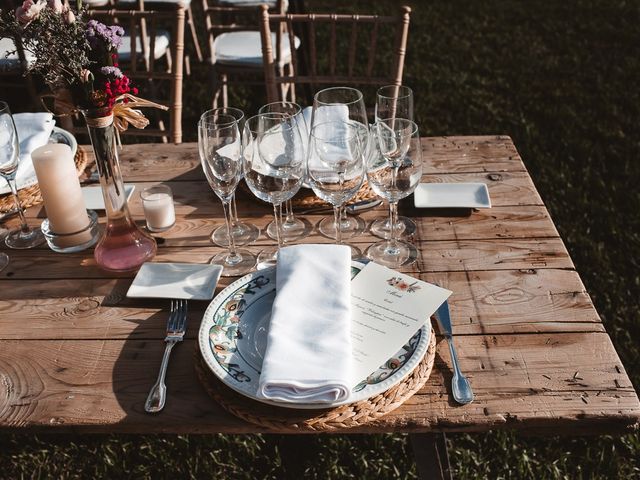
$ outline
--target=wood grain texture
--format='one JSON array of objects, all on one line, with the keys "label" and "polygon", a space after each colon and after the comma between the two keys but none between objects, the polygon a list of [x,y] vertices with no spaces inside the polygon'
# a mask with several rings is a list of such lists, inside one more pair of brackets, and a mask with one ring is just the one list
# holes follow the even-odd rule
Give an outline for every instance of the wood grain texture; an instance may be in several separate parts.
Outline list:
[{"label": "wood grain texture", "polygon": [[[457,338],[462,368],[468,375],[476,395],[475,402],[466,406],[457,406],[450,395],[451,366],[447,347],[442,340],[438,345],[434,370],[426,386],[397,410],[375,422],[348,432],[476,431],[497,428],[579,429],[589,426],[595,431],[624,432],[634,427],[640,406],[632,386],[616,356],[608,336],[603,333],[572,333],[568,334],[499,335],[466,335]],[[260,431],[258,427],[241,422],[225,412],[206,395],[195,377],[193,362],[194,341],[189,339],[175,349],[167,378],[169,393],[167,405],[161,415],[153,416],[144,413],[143,405],[162,355],[163,342],[142,340],[4,341],[0,342],[0,375],[3,394],[0,398],[0,428],[43,429],[54,427],[56,431],[108,432],[241,433]]]},{"label": "wood grain texture", "polygon": [[[425,170],[423,182],[482,182],[488,185],[493,205],[492,209],[450,212],[413,209],[410,198],[401,204],[399,211],[417,221],[418,230],[411,240],[420,248],[418,262],[402,271],[452,290],[451,313],[462,369],[469,375],[477,400],[461,408],[450,397],[451,366],[447,346],[439,343],[434,371],[426,386],[398,410],[380,420],[349,432],[377,432],[484,431],[495,428],[510,428],[525,433],[617,433],[637,428],[640,411],[638,399],[562,241],[512,141],[503,135],[478,137],[444,137],[423,139]],[[10,251],[11,263],[0,275],[0,423],[1,429],[94,432],[171,433],[256,432],[260,430],[227,414],[208,398],[198,383],[193,368],[194,343],[207,302],[190,302],[188,339],[174,351],[168,375],[169,399],[165,411],[157,417],[143,413],[143,403],[160,365],[169,302],[125,297],[134,274],[109,275],[96,267],[91,251],[62,255],[42,247],[28,251]],[[144,224],[138,192],[146,186],[165,182],[174,189],[178,224],[172,229],[156,236],[160,249],[154,261],[205,263],[222,249],[212,245],[208,236],[222,221],[222,207],[203,178],[195,143],[177,145],[126,145],[120,154],[125,179],[137,188],[130,205],[136,221]],[[271,207],[238,190],[238,214],[263,229],[271,220]],[[361,215],[367,224],[387,213],[382,205]],[[351,241],[362,250],[378,239],[366,233]],[[28,209],[29,223],[38,225],[45,215],[41,207]],[[263,235],[249,249],[256,253],[274,242]],[[332,243],[315,230],[305,242]],[[317,212],[304,217],[315,227],[325,213]],[[235,279],[221,279],[218,292]]]},{"label": "wood grain texture", "polygon": [[[0,289],[0,308],[2,312],[0,327],[0,339],[153,339],[159,341],[164,338],[169,302],[150,299],[132,299],[126,297],[131,279],[98,279],[78,281],[67,279],[46,281],[28,280],[17,282],[14,289]],[[453,326],[457,334],[481,334],[592,331],[603,332],[604,328],[577,274],[570,270],[542,270],[514,271],[449,272],[420,274],[420,278],[437,284],[454,292],[450,300]],[[190,301],[188,338],[195,338],[208,301]],[[223,278],[218,287],[218,292],[232,280]]]}]

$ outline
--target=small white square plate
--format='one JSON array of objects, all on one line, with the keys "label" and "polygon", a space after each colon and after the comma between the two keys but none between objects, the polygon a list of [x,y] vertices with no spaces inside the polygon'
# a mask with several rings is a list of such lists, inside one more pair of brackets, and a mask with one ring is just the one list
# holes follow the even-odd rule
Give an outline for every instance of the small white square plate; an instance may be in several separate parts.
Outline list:
[{"label": "small white square plate", "polygon": [[482,183],[420,183],[414,193],[414,204],[416,208],[491,208],[491,203],[488,190],[486,184]]},{"label": "small white square plate", "polygon": [[161,298],[207,300],[213,298],[216,286],[222,272],[222,267],[218,265],[179,263],[144,263],[138,272],[127,293],[127,297],[140,298]]},{"label": "small white square plate", "polygon": [[[101,186],[98,185],[94,186],[88,186],[82,187],[82,191],[85,203],[86,208],[92,210],[104,210],[105,206]],[[127,200],[129,200],[135,188],[135,185],[129,184],[124,184],[125,191]]]}]

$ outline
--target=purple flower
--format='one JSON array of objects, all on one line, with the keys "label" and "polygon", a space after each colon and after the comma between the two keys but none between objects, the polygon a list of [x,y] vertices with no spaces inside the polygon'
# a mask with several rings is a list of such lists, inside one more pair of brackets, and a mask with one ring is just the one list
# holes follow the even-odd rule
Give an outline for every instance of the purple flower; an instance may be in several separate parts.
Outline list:
[{"label": "purple flower", "polygon": [[100,68],[101,73],[106,76],[109,77],[118,78],[118,79],[123,77],[123,73],[121,71],[118,67],[109,66],[105,66]]},{"label": "purple flower", "polygon": [[90,20],[87,24],[86,37],[92,49],[96,49],[103,48],[108,51],[113,50],[117,50],[121,44],[124,33],[124,29],[120,26],[116,25],[111,26],[107,26],[95,20]]}]

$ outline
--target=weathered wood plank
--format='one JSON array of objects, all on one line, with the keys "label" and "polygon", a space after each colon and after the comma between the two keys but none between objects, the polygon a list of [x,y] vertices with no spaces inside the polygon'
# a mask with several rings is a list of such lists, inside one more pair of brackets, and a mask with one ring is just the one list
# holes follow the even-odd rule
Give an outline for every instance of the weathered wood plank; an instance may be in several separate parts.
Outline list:
[{"label": "weathered wood plank", "polygon": [[[556,433],[574,433],[576,427],[621,432],[637,426],[640,409],[637,396],[606,334],[575,333],[550,335],[464,336],[457,338],[462,369],[468,374],[476,395],[475,402],[466,406],[455,406],[450,394],[451,371],[448,351],[443,341],[438,344],[435,369],[426,386],[400,408],[375,422],[349,432],[482,431],[494,428],[553,428]],[[0,372],[4,393],[0,398],[0,427],[41,428],[56,427],[56,431],[69,430],[149,433],[254,432],[264,430],[235,419],[206,396],[196,378],[193,365],[193,340],[187,340],[175,350],[167,377],[169,392],[167,406],[160,416],[144,414],[143,405],[161,359],[163,344],[158,341],[9,341],[0,341]]]},{"label": "weathered wood plank", "polygon": [[[81,282],[65,279],[44,282],[36,280],[24,280],[13,282],[11,288],[0,289],[0,339],[163,339],[169,302],[150,299],[131,299],[125,298],[131,279],[86,279]],[[576,272],[571,271],[542,269],[535,271],[451,272],[419,275],[422,279],[436,283],[455,292],[450,299],[453,327],[456,334],[484,334],[589,331],[603,332],[604,328]],[[208,301],[190,301],[188,337],[195,338]],[[218,287],[218,292],[232,280],[223,278]]]},{"label": "weathered wood plank", "polygon": [[429,137],[421,139],[422,141],[424,167],[427,173],[454,172],[478,172],[527,171],[510,137],[506,136],[490,136],[454,137]]},{"label": "weathered wood plank", "polygon": [[[549,268],[574,268],[571,260],[560,238],[545,238],[541,239],[501,239],[446,241],[418,241],[419,257],[417,262],[402,271],[415,274],[423,272],[528,269]],[[117,274],[107,273],[97,267],[91,252],[68,253],[63,255],[42,249],[27,251],[11,251],[11,263],[0,274],[1,279],[106,278],[116,277],[133,278],[133,274]],[[212,256],[223,250],[219,247],[174,247],[160,248],[154,262],[208,263]],[[333,240],[322,237],[312,239],[318,243],[332,243]],[[261,250],[260,244],[247,247],[256,254]],[[351,242],[364,250],[370,243],[361,244],[355,241]]]},{"label": "weathered wood plank", "polygon": [[[476,136],[474,137],[428,137],[422,139],[425,165],[425,169],[428,173],[445,172],[488,172],[527,171],[511,139],[507,136]],[[123,174],[126,181],[161,181],[169,179],[176,181],[204,179],[201,171],[197,147],[197,143],[184,143],[179,145],[167,144],[152,144],[124,145],[119,154]],[[87,152],[89,163],[93,162],[94,157],[92,149],[85,145],[81,147]]]}]

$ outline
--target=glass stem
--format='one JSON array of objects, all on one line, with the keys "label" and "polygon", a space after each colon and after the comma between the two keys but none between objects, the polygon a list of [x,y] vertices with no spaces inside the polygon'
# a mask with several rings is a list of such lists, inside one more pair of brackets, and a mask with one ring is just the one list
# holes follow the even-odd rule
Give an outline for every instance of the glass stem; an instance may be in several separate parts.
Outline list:
[{"label": "glass stem", "polygon": [[239,218],[238,218],[236,201],[235,196],[235,191],[232,196],[230,209],[231,213],[232,223],[234,227],[239,221]]},{"label": "glass stem", "polygon": [[285,204],[286,210],[286,218],[284,223],[292,225],[295,221],[295,217],[293,211],[292,202],[290,198],[289,200],[287,200]]},{"label": "glass stem", "polygon": [[342,224],[341,226],[342,211],[343,209],[341,205],[339,206],[334,206],[334,217],[336,232],[336,241],[338,245],[342,245]]},{"label": "glass stem", "polygon": [[279,249],[283,247],[282,241],[281,222],[282,208],[282,204],[274,204],[274,219],[276,230],[276,238]]},{"label": "glass stem", "polygon": [[232,234],[232,227],[233,221],[231,217],[231,200],[222,202],[225,219],[226,224],[228,233],[228,247],[229,255],[227,259],[227,263],[233,263],[238,261],[239,257],[236,251],[236,247],[234,238]]},{"label": "glass stem", "polygon": [[398,218],[397,211],[397,202],[390,202],[389,206],[390,208],[390,240],[391,244],[395,247],[396,241],[395,234],[396,236],[396,230],[397,216]]},{"label": "glass stem", "polygon": [[21,231],[24,233],[30,233],[30,228],[27,223],[21,203],[19,197],[16,185],[16,181],[15,178],[11,180],[7,180],[7,182],[14,198],[15,203],[21,223]]}]

